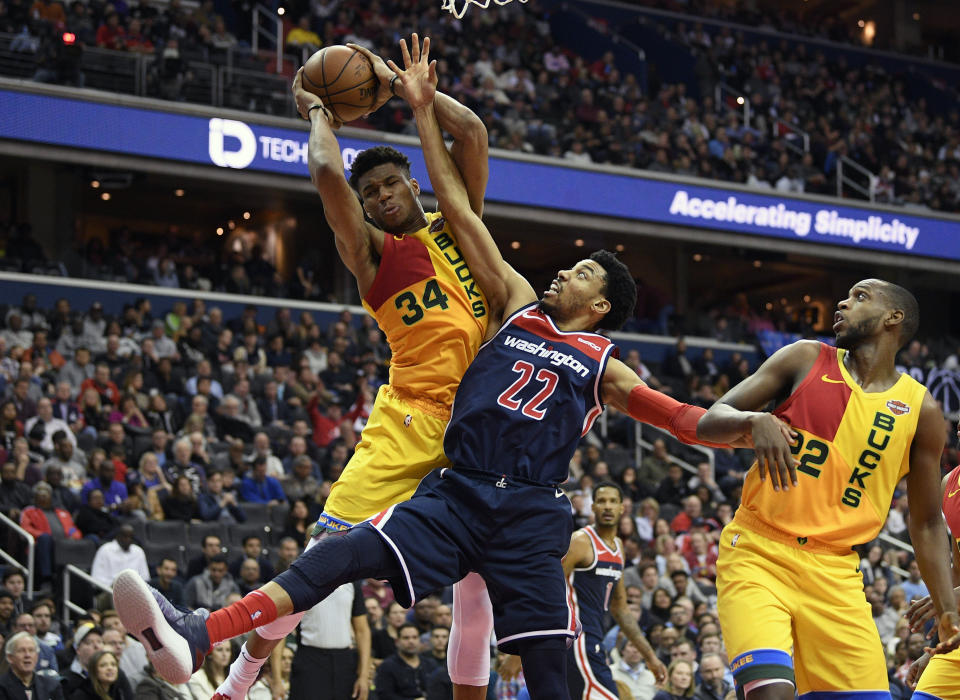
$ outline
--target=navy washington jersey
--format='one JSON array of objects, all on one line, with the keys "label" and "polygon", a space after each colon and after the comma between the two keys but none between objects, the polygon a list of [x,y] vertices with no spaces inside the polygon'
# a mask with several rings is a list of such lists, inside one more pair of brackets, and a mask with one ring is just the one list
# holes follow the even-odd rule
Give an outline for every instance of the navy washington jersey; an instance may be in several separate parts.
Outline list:
[{"label": "navy washington jersey", "polygon": [[567,480],[570,461],[582,435],[586,434],[603,409],[600,396],[600,382],[608,360],[616,348],[610,340],[594,333],[560,331],[549,316],[539,310],[534,303],[522,308],[507,319],[496,335],[484,344],[466,372],[458,388],[444,440],[445,453],[455,467],[475,469],[546,485],[556,485]]},{"label": "navy washington jersey", "polygon": [[588,567],[575,568],[568,581],[568,589],[569,603],[581,622],[583,634],[594,640],[602,640],[604,635],[603,624],[604,615],[608,610],[613,590],[622,576],[624,561],[619,541],[616,541],[616,550],[612,551],[597,533],[593,526],[588,526],[582,529],[590,538],[594,553],[593,561]]}]

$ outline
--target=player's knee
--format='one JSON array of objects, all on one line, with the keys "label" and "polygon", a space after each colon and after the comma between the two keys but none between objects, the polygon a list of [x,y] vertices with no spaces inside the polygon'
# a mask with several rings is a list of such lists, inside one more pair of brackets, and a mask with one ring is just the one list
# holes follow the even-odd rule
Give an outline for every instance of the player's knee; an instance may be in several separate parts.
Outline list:
[{"label": "player's knee", "polygon": [[289,634],[294,631],[305,613],[301,612],[279,618],[268,624],[260,627],[256,631],[258,636],[265,640],[282,640]]},{"label": "player's knee", "polygon": [[747,700],[793,700],[795,697],[795,691],[794,684],[788,680],[784,679],[763,679],[747,682],[744,686],[744,693]]}]

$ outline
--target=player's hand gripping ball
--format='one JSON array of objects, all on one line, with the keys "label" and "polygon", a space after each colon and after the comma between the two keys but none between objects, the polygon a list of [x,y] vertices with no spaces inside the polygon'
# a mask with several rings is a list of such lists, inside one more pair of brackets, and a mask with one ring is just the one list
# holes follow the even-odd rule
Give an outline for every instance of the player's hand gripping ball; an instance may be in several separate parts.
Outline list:
[{"label": "player's hand gripping ball", "polygon": [[358,119],[371,110],[375,103],[379,82],[367,57],[351,48],[340,45],[333,45],[320,50],[312,55],[303,66],[302,75],[302,88],[318,96],[337,121],[347,123]]}]

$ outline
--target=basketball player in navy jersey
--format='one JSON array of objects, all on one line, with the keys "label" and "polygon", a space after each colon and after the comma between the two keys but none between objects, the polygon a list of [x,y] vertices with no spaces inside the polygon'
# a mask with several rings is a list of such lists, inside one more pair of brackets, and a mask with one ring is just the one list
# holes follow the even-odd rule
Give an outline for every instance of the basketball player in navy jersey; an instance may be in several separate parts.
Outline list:
[{"label": "basketball player in navy jersey", "polygon": [[655,675],[658,685],[666,680],[666,668],[656,655],[638,626],[638,621],[628,608],[622,576],[624,561],[621,542],[616,534],[623,510],[622,490],[615,483],[604,481],[594,486],[592,509],[596,523],[576,531],[572,536],[567,554],[563,561],[563,571],[567,578],[570,604],[581,621],[582,633],[568,651],[568,687],[571,700],[618,700],[619,695],[602,647],[604,634],[602,618],[608,610],[623,633],[642,654],[649,670]]},{"label": "basketball player in navy jersey", "polygon": [[598,328],[618,328],[631,314],[637,290],[627,267],[604,250],[559,273],[540,301],[528,282],[506,264],[482,221],[471,211],[465,187],[445,148],[433,108],[436,68],[414,42],[414,57],[402,46],[407,72],[395,68],[416,116],[430,176],[444,212],[458,228],[460,247],[470,266],[478,268],[488,291],[491,320],[486,340],[459,386],[443,447],[453,467],[431,474],[410,501],[393,506],[349,531],[322,539],[275,579],[234,604],[217,611],[179,612],[130,569],[120,573],[113,585],[115,605],[127,629],[143,642],[154,668],[171,683],[183,683],[199,667],[212,645],[294,612],[310,609],[342,584],[362,578],[388,579],[400,604],[407,607],[422,596],[477,572],[487,583],[500,650],[520,655],[532,700],[556,700],[567,696],[566,673],[567,646],[578,634],[578,621],[567,603],[562,563],[573,529],[569,501],[557,486],[568,478],[568,464],[580,440],[603,410],[604,400],[638,420],[664,427],[685,442],[696,442],[696,425],[705,410],[679,402],[648,388],[628,367],[615,358],[612,341],[592,331]]}]

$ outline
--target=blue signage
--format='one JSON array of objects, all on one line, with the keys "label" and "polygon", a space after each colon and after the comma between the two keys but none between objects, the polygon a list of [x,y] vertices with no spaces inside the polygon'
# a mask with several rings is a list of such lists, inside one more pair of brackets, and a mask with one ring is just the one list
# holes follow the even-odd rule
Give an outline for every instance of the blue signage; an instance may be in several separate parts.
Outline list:
[{"label": "blue signage", "polygon": [[[491,156],[487,199],[491,201],[816,243],[837,245],[915,256],[960,260],[960,220],[823,202],[649,178],[640,173],[615,173]],[[272,127],[230,119],[186,115],[145,108],[112,105],[0,89],[0,138],[12,139],[232,168],[301,176],[307,176],[307,135],[304,129]],[[410,158],[415,175],[425,190],[431,191],[421,150],[416,146],[393,144]],[[357,153],[379,142],[339,137],[346,169]]]}]

